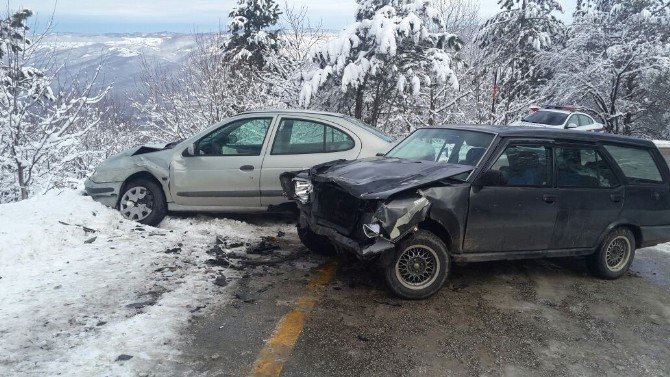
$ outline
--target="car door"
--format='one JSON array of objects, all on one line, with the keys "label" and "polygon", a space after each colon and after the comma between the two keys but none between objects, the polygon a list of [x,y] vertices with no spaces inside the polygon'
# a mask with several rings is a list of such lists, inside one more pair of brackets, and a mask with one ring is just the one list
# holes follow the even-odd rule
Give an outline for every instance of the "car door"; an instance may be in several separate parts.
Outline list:
[{"label": "car door", "polygon": [[273,116],[264,117],[248,117],[235,119],[213,130],[195,141],[192,155],[178,151],[171,166],[170,190],[176,204],[187,206],[215,206],[237,208],[260,207],[260,180],[263,157],[268,143],[267,136],[273,122]]},{"label": "car door", "polygon": [[607,227],[618,219],[624,204],[624,188],[608,161],[596,145],[565,144],[554,146],[555,178],[558,199],[557,203],[558,211],[556,225],[551,245],[551,249],[562,249],[587,248],[595,246],[601,234]]},{"label": "car door", "polygon": [[626,145],[605,144],[604,148],[619,168],[626,181],[625,201],[621,218],[640,226],[658,226],[670,224],[670,188],[668,182],[667,168],[663,165],[662,156],[651,148]]},{"label": "car door", "polygon": [[281,116],[274,134],[272,143],[263,164],[261,175],[261,202],[263,206],[277,205],[287,201],[282,195],[282,191],[279,180],[280,173],[290,171],[297,171],[307,169],[314,165],[338,159],[356,159],[361,149],[361,143],[354,133],[344,127],[318,118],[309,117]]},{"label": "car door", "polygon": [[557,213],[556,193],[552,181],[552,149],[549,143],[544,141],[512,141],[503,146],[496,159],[484,172],[491,171],[501,177],[497,183],[474,184],[471,189],[469,208],[463,250],[467,252],[489,252],[543,250],[549,248]]}]

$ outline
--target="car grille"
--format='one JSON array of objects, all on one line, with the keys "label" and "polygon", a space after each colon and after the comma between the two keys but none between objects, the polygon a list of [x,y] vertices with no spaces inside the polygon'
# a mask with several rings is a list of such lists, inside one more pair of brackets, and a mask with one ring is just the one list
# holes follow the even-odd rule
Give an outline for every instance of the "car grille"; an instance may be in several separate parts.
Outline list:
[{"label": "car grille", "polygon": [[324,183],[314,187],[316,202],[313,208],[313,212],[318,222],[324,225],[331,226],[344,235],[350,235],[358,221],[361,200],[347,193],[332,183]]}]

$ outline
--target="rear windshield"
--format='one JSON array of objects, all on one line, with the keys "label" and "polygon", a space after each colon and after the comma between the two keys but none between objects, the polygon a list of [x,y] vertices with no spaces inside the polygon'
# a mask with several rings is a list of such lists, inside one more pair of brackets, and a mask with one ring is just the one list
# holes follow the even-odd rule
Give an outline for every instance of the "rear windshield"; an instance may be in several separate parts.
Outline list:
[{"label": "rear windshield", "polygon": [[649,150],[645,149],[612,145],[605,145],[606,149],[617,163],[627,178],[632,182],[649,183],[662,183],[663,180],[660,172]]},{"label": "rear windshield", "polygon": [[345,119],[357,125],[362,128],[369,133],[370,133],[389,143],[394,141],[394,138],[375,128],[355,118],[346,116]]},{"label": "rear windshield", "polygon": [[554,126],[562,125],[565,121],[569,114],[562,113],[542,110],[540,110],[522,119],[522,120],[526,122],[541,124],[550,125],[556,125]]}]

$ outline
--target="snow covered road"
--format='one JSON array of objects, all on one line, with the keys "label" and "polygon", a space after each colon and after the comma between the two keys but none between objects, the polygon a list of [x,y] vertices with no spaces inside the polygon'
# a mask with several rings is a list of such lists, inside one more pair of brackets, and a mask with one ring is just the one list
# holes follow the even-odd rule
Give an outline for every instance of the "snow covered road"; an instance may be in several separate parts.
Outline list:
[{"label": "snow covered road", "polygon": [[[292,226],[277,222],[266,224],[262,227],[235,220],[200,217],[182,219],[169,217],[157,228],[143,226],[124,219],[115,211],[101,205],[73,190],[65,190],[16,203],[0,205],[0,350],[0,375],[133,375],[160,372],[162,367],[167,368],[179,355],[179,333],[195,313],[202,313],[230,298],[229,292],[240,272],[204,263],[212,257],[206,253],[218,236],[246,243],[258,240],[260,236],[292,231]],[[229,285],[222,287],[212,283],[222,273]]]}]

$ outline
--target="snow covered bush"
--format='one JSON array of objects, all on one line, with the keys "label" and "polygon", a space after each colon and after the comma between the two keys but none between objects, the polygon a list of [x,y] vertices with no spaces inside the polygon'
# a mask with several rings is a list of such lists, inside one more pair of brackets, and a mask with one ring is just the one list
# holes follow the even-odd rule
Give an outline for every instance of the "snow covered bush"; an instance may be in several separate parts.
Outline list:
[{"label": "snow covered bush", "polygon": [[[80,140],[98,121],[91,107],[107,93],[92,94],[92,84],[95,77],[87,83],[72,82],[69,87],[60,87],[55,91],[52,84],[54,72],[49,72],[33,65],[37,43],[32,43],[28,36],[29,29],[25,24],[33,12],[23,9],[0,20],[0,163],[2,170],[0,177],[0,202],[5,202],[25,199],[33,192],[67,184],[70,179],[81,178],[85,172],[80,171],[79,159],[90,152],[81,146]],[[43,56],[38,60],[46,66],[51,66],[49,56]]]},{"label": "snow covered bush", "polygon": [[323,92],[320,106],[347,113],[376,125],[383,111],[389,111],[395,102],[406,94],[418,96],[423,86],[444,85],[457,89],[458,83],[453,68],[454,53],[461,49],[462,42],[457,36],[444,30],[444,21],[430,0],[358,0],[358,8],[355,22],[347,27],[341,34],[313,51],[311,58],[315,65],[314,69],[304,76],[299,100],[303,106],[309,106],[319,91]]}]

